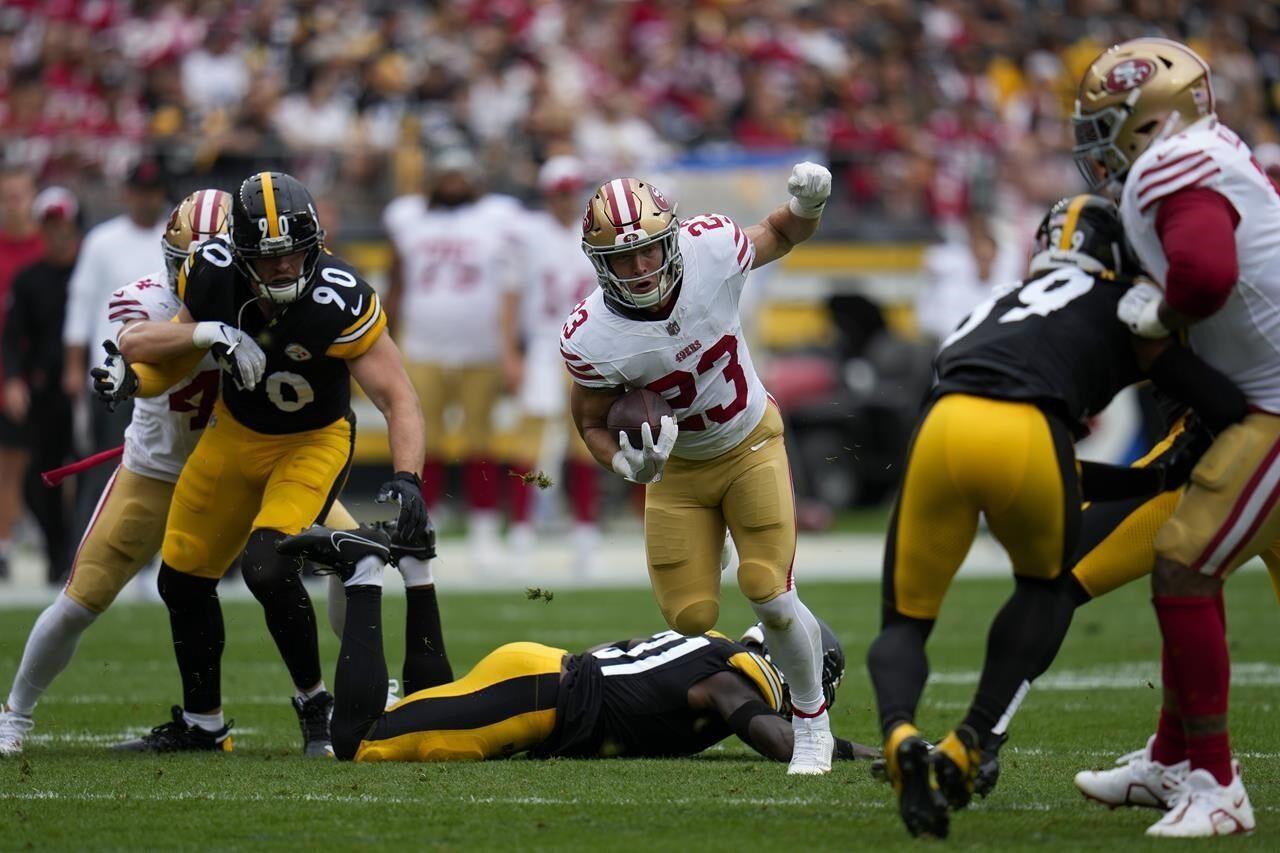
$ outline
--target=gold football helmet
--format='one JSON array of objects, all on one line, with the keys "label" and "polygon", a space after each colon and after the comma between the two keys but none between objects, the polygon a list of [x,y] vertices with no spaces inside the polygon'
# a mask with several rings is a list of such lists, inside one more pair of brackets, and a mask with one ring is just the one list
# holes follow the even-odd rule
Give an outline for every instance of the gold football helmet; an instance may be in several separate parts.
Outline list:
[{"label": "gold football helmet", "polygon": [[1111,47],[1090,64],[1080,84],[1073,117],[1075,136],[1074,156],[1077,165],[1093,192],[1120,187],[1136,159],[1151,145],[1214,113],[1214,98],[1208,64],[1186,45],[1163,38],[1138,38]]},{"label": "gold football helmet", "polygon": [[232,199],[229,193],[214,189],[202,189],[186,197],[171,213],[162,238],[162,245],[170,286],[175,287],[178,273],[193,245],[217,235],[227,233]]},{"label": "gold football helmet", "polygon": [[[601,185],[589,201],[582,222],[583,250],[596,268],[598,282],[608,296],[625,306],[644,309],[659,305],[680,281],[683,265],[678,243],[679,225],[674,208],[657,188],[636,178],[618,178]],[[661,244],[663,255],[659,268],[641,275],[621,278],[615,271],[610,260],[642,250],[655,244]],[[656,277],[656,286],[648,284]]]}]

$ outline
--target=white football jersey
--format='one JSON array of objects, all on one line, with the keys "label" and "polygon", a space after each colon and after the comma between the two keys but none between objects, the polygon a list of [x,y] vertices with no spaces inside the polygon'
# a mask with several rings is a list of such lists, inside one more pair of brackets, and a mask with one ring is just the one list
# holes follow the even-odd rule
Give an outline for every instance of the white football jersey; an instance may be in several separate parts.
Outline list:
[{"label": "white football jersey", "polygon": [[525,344],[524,376],[520,396],[522,410],[534,416],[547,417],[561,413],[567,404],[567,383],[558,346],[562,324],[573,306],[588,297],[597,286],[595,268],[581,248],[581,229],[577,220],[567,227],[545,212],[530,213],[522,229],[523,255],[521,282],[521,334]]},{"label": "white football jersey", "polygon": [[560,347],[567,369],[576,382],[588,388],[647,388],[663,395],[673,407],[680,429],[673,455],[696,460],[715,458],[737,446],[761,420],[767,404],[767,394],[755,371],[740,327],[739,300],[756,253],[753,245],[739,227],[724,215],[704,215],[683,222],[678,239],[684,265],[682,281],[674,308],[667,319],[648,321],[629,319],[606,306],[603,291],[598,289],[572,311],[561,332]]},{"label": "white football jersey", "polygon": [[501,352],[500,310],[503,294],[517,284],[514,252],[522,211],[513,200],[488,195],[473,203],[450,209],[414,208],[411,202],[396,202],[383,218],[400,259],[403,288],[397,342],[409,361],[459,366],[498,362]]},{"label": "white football jersey", "polygon": [[1155,224],[1160,201],[1181,190],[1194,187],[1210,188],[1227,198],[1240,216],[1234,240],[1239,264],[1239,279],[1223,309],[1190,327],[1188,336],[1195,352],[1234,381],[1251,404],[1269,412],[1280,413],[1280,195],[1238,136],[1211,116],[1176,135],[1151,146],[1135,161],[1122,192],[1121,213],[1126,232],[1142,265],[1162,287],[1169,267]]},{"label": "white football jersey", "polygon": [[[196,367],[166,393],[153,398],[135,398],[131,420],[125,432],[124,466],[134,473],[168,482],[176,482],[185,463],[208,422],[219,392],[219,369],[211,354],[206,354]],[[111,294],[108,304],[108,319],[115,327],[117,338],[123,324],[136,320],[169,321],[181,311],[182,303],[169,286],[164,272],[156,272],[142,278]]]}]

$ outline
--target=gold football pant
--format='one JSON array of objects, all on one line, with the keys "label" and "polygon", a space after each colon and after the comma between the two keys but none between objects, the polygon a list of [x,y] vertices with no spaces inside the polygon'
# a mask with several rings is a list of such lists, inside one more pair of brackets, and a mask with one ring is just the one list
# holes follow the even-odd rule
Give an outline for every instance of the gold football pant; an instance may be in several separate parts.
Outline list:
[{"label": "gold football pant", "polygon": [[1078,530],[1081,504],[1071,437],[1066,426],[1029,403],[998,400],[963,394],[948,394],[930,405],[911,443],[905,475],[887,537],[883,581],[884,603],[902,615],[923,620],[936,620],[945,592],[973,542],[980,514],[985,515],[991,532],[1009,554],[1015,575],[1043,580],[1058,576],[1073,550]]},{"label": "gold football pant", "polygon": [[486,656],[462,679],[410,694],[380,716],[360,743],[354,761],[428,761],[479,760],[508,756],[531,748],[545,741],[554,731],[561,670],[565,650],[527,642],[507,643]]},{"label": "gold football pant", "polygon": [[645,506],[645,544],[651,584],[667,625],[685,635],[696,635],[712,629],[718,620],[722,550],[727,526],[739,554],[738,585],[751,602],[766,603],[791,588],[796,541],[795,512],[789,464],[784,444],[782,418],[776,406],[771,400],[759,424],[740,444],[723,455],[707,460],[668,459],[661,481],[647,486]]},{"label": "gold football pant", "polygon": [[428,458],[441,458],[445,453],[444,440],[445,434],[444,413],[449,406],[456,404],[461,407],[463,415],[463,459],[487,458],[493,451],[492,411],[502,389],[501,371],[496,364],[484,364],[461,367],[451,367],[435,363],[410,362],[405,365],[411,381],[418,393],[425,419]]},{"label": "gold football pant", "polygon": [[255,432],[236,422],[219,400],[212,419],[187,462],[176,486],[162,546],[163,561],[178,572],[213,579],[220,578],[243,549],[252,530],[265,529],[293,535],[326,516],[346,480],[355,436],[354,419],[345,418],[319,429],[287,435],[269,435]]},{"label": "gold football pant", "polygon": [[1280,541],[1280,416],[1255,411],[1219,434],[1193,470],[1190,484],[1169,519],[1155,536],[1155,554],[1209,576],[1224,578],[1253,556],[1266,555],[1271,564]]}]

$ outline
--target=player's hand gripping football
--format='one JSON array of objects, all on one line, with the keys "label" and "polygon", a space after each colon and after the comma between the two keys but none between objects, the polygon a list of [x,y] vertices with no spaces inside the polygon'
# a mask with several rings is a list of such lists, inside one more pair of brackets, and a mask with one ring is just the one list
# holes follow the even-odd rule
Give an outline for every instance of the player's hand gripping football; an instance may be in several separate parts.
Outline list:
[{"label": "player's hand gripping football", "polygon": [[1169,335],[1170,331],[1159,318],[1159,307],[1163,299],[1162,291],[1148,280],[1138,279],[1123,295],[1117,306],[1117,316],[1120,321],[1127,325],[1133,334],[1146,338],[1161,338]]},{"label": "player's hand gripping football", "polygon": [[253,390],[262,378],[266,364],[266,354],[253,338],[240,330],[220,322],[208,321],[197,323],[193,332],[192,342],[198,348],[211,350],[221,369],[230,375],[241,390]]},{"label": "player's hand gripping football", "polygon": [[633,482],[645,484],[659,481],[666,463],[670,456],[678,435],[678,427],[671,416],[663,416],[660,421],[659,436],[655,444],[649,422],[642,423],[640,427],[642,446],[638,448],[633,447],[625,431],[619,433],[620,450],[613,456],[612,467],[619,475]]},{"label": "player's hand gripping football", "polygon": [[832,176],[829,170],[822,166],[811,162],[802,162],[794,166],[787,187],[790,195],[789,208],[794,215],[808,219],[815,219],[821,216],[827,200],[831,193]]},{"label": "player's hand gripping football", "polygon": [[139,388],[139,380],[136,373],[113,341],[107,340],[102,343],[108,356],[102,364],[90,370],[95,393],[106,405],[108,411],[113,412],[119,403],[134,396]]},{"label": "player's hand gripping football", "polygon": [[417,474],[406,471],[398,471],[388,483],[383,484],[376,496],[375,501],[379,503],[386,503],[393,500],[399,504],[400,512],[397,521],[397,529],[402,540],[406,542],[413,542],[429,527],[428,511],[421,493],[421,481]]}]

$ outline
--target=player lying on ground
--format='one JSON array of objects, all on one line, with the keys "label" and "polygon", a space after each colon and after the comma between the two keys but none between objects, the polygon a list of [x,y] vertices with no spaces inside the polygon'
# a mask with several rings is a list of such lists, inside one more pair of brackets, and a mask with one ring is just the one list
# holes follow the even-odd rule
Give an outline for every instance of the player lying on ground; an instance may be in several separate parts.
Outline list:
[{"label": "player lying on ground", "polygon": [[261,172],[246,179],[232,198],[229,235],[206,241],[188,257],[178,275],[178,295],[183,304],[174,323],[142,322],[121,339],[121,350],[136,366],[181,364],[200,359],[211,346],[221,348],[225,378],[209,424],[181,472],[166,525],[158,587],[167,606],[183,688],[182,717],[121,748],[151,751],[219,749],[227,736],[221,701],[220,665],[224,636],[217,584],[241,551],[244,582],[262,605],[268,627],[292,680],[308,755],[328,756],[331,699],[321,676],[315,616],[296,561],[281,558],[274,543],[324,517],[346,481],[355,435],[349,388],[354,378],[385,417],[395,474],[379,495],[400,500],[402,524],[417,526],[427,521],[418,481],[423,451],[423,418],[376,294],[346,262],[328,252],[310,192],[294,178],[278,172]]},{"label": "player lying on ground", "polygon": [[1159,837],[1199,837],[1252,831],[1255,819],[1230,744],[1227,722],[1230,669],[1222,594],[1223,580],[1252,557],[1275,552],[1280,542],[1280,293],[1280,190],[1267,176],[1241,138],[1217,119],[1209,65],[1185,44],[1150,37],[1116,45],[1095,59],[1081,80],[1074,117],[1077,163],[1092,186],[1117,195],[1127,235],[1138,257],[1158,285],[1134,290],[1118,308],[1120,317],[1136,334],[1157,340],[1182,329],[1198,354],[1237,383],[1250,407],[1244,421],[1219,434],[1196,468],[1190,487],[1156,535],[1152,599],[1163,639],[1162,672],[1165,696],[1154,739],[1130,769],[1139,777],[1159,764],[1177,784],[1170,810],[1146,832]]},{"label": "player lying on ground", "polygon": [[[992,295],[946,340],[936,362],[938,380],[910,447],[905,477],[889,530],[884,566],[882,631],[868,650],[868,664],[878,701],[888,767],[904,822],[913,834],[946,835],[949,809],[966,805],[974,789],[983,746],[1018,699],[1029,667],[1051,661],[1067,631],[1074,607],[1057,595],[1054,582],[1075,550],[1082,501],[1154,495],[1186,479],[1199,450],[1190,440],[1166,467],[1120,468],[1076,461],[1072,446],[1089,414],[1101,410],[1119,390],[1147,375],[1166,391],[1224,424],[1222,391],[1230,382],[1180,347],[1141,341],[1115,319],[1115,310],[1138,270],[1127,250],[1116,207],[1098,196],[1078,196],[1055,203],[1039,227],[1028,280]],[[974,701],[963,721],[932,750],[913,724],[928,669],[924,648],[947,588],[973,540],[980,513],[1010,557],[1016,580],[1014,593],[992,622],[986,657]]]},{"label": "player lying on ground", "polygon": [[[348,607],[335,681],[335,709],[332,725],[335,756],[358,761],[432,761],[493,759],[527,751],[535,757],[693,756],[734,733],[767,758],[790,762],[793,747],[787,686],[770,660],[758,625],[738,644],[715,632],[687,637],[673,631],[599,646],[578,655],[532,642],[509,643],[488,654],[462,679],[421,689],[411,676],[414,659],[444,648],[436,604],[407,608],[405,678],[407,696],[386,710],[387,669],[382,647],[382,578],[387,563],[398,561],[403,571],[402,543],[376,527],[343,532],[317,526],[280,542],[280,551],[328,565],[344,579]],[[844,653],[831,630],[823,625],[822,687],[830,704],[843,673]],[[836,739],[836,758],[870,758],[879,754],[874,749]],[[410,544],[419,552],[435,550],[420,539]]]},{"label": "player lying on ground", "polygon": [[[72,659],[81,635],[112,603],[120,591],[159,552],[171,500],[182,467],[210,419],[219,388],[218,364],[209,354],[176,375],[153,379],[165,393],[137,399],[125,437],[124,457],[103,492],[89,526],[77,550],[65,587],[37,619],[29,636],[7,702],[0,714],[0,757],[20,754],[26,734],[34,727],[33,713],[39,700]],[[192,246],[226,231],[232,197],[224,192],[206,188],[187,197],[172,212],[161,240],[167,267],[115,291],[103,309],[119,328],[117,339],[142,321],[169,322],[183,307],[175,292],[178,273]],[[96,389],[109,403],[127,398],[140,380],[117,354],[93,371]],[[355,522],[336,501],[325,522],[336,527],[355,527]],[[227,339],[237,343],[240,333],[228,329]],[[246,340],[245,349],[257,349],[252,340]],[[307,724],[299,707],[300,723]],[[143,369],[148,382],[154,377]]]},{"label": "player lying on ground", "polygon": [[[583,248],[596,267],[599,289],[575,308],[563,328],[559,348],[574,382],[569,403],[577,427],[597,463],[634,482],[644,483],[646,552],[651,583],[667,625],[689,637],[714,628],[719,614],[721,552],[727,526],[741,558],[736,581],[763,625],[773,656],[791,684],[796,748],[787,772],[797,774],[829,773],[833,745],[821,687],[820,633],[817,621],[798,596],[793,570],[796,543],[794,501],[781,416],[755,372],[742,333],[738,304],[750,271],[778,259],[814,234],[830,191],[830,172],[814,163],[796,164],[786,186],[791,198],[758,223],[742,229],[725,215],[702,215],[680,222],[671,203],[653,186],[634,178],[617,178],[598,187],[583,218]],[[654,436],[648,425],[642,427],[642,446],[636,447],[608,427],[608,411],[626,390],[643,388],[664,395],[674,411]]]}]

